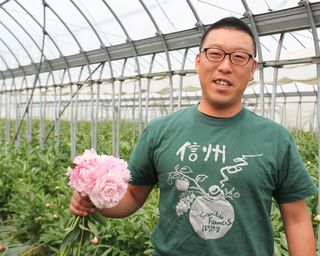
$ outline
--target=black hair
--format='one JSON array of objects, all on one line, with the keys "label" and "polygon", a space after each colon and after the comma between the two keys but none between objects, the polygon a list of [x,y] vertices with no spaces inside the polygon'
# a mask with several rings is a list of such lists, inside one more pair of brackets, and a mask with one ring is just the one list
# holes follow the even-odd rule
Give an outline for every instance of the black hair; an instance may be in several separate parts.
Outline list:
[{"label": "black hair", "polygon": [[203,35],[200,43],[199,50],[201,50],[203,46],[205,39],[210,31],[217,29],[222,29],[220,28],[227,29],[241,31],[247,33],[252,38],[254,46],[254,56],[256,56],[256,43],[254,35],[251,29],[250,28],[246,23],[239,19],[234,17],[226,17],[212,24],[206,31]]}]

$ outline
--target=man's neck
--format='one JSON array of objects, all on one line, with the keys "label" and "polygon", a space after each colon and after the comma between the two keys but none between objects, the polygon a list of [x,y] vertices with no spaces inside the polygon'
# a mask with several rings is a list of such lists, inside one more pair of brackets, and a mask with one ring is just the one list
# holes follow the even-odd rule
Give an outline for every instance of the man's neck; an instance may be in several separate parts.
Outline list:
[{"label": "man's neck", "polygon": [[198,110],[202,113],[209,116],[220,118],[228,118],[234,116],[239,113],[242,109],[242,105],[231,107],[233,108],[225,107],[220,107],[222,108],[211,106],[207,106],[201,102],[200,102],[198,106]]}]

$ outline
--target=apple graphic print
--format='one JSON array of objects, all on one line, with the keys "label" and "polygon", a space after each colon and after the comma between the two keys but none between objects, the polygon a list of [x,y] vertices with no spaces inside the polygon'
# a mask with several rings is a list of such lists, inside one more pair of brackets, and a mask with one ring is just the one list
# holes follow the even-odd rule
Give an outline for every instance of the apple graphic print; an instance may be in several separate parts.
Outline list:
[{"label": "apple graphic print", "polygon": [[247,158],[258,157],[263,155],[246,155],[233,159],[236,164],[232,166],[228,166],[221,168],[220,172],[223,178],[220,182],[220,186],[212,184],[206,192],[201,186],[201,182],[208,178],[208,175],[200,174],[193,178],[189,176],[193,172],[190,167],[186,166],[181,168],[177,164],[174,171],[169,173],[167,183],[170,185],[175,185],[176,189],[181,192],[179,198],[179,202],[176,207],[176,213],[179,218],[190,210],[189,219],[191,225],[196,233],[203,239],[218,239],[222,237],[231,229],[235,219],[234,210],[229,201],[240,197],[240,193],[236,192],[234,187],[229,192],[227,188],[223,189],[224,183],[229,181],[227,174],[235,174],[243,170],[242,167],[248,165]]}]

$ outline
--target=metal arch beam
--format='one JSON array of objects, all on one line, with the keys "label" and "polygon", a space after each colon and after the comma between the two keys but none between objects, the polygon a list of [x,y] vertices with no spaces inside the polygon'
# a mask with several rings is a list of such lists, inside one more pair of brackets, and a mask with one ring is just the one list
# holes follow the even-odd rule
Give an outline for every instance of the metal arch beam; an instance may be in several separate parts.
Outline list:
[{"label": "metal arch beam", "polygon": [[168,46],[163,34],[160,29],[157,23],[153,17],[151,13],[143,1],[144,0],[139,0],[139,1],[148,15],[156,29],[157,30],[156,35],[160,38],[162,46],[163,46],[163,51],[165,52],[167,60],[169,74],[169,78],[170,100],[170,113],[173,112],[173,83],[171,71],[172,71],[171,63]]},{"label": "metal arch beam", "polygon": [[[134,57],[135,59],[137,69],[138,77],[140,78],[141,73],[140,68],[140,66],[137,52],[132,40],[124,25],[123,25],[121,21],[117,15],[108,3],[104,0],[102,0],[105,5],[111,13],[116,20],[119,25],[124,33],[125,33],[127,39],[127,43],[130,48],[130,51],[132,55],[131,57]],[[139,114],[140,114],[139,121],[139,133],[143,132],[142,131],[142,114],[141,116],[142,108],[142,104],[141,99],[142,95],[141,86],[141,79],[139,79],[139,109],[140,107]],[[118,146],[116,146],[115,148],[116,143],[115,132],[115,112],[113,112],[113,127],[112,125],[113,131],[113,155],[116,155],[116,147],[118,148]],[[115,108],[115,100],[114,81],[114,77],[112,73],[112,100],[113,108]],[[109,58],[109,63],[111,63],[111,61]],[[125,64],[126,62],[127,61],[125,57]],[[118,132],[119,134],[119,129]]]},{"label": "metal arch beam", "polygon": [[[89,72],[90,76],[91,75],[90,64],[86,53],[82,48],[81,44],[80,44],[75,36],[67,25],[61,18],[51,7],[51,6],[47,4],[49,3],[45,3],[46,5],[52,12],[61,22],[65,27],[73,38],[77,44],[80,50],[80,54],[84,62],[81,66],[87,65]],[[71,66],[71,67],[75,67],[76,66]],[[67,62],[69,63],[68,59]],[[68,67],[70,68],[70,66]],[[54,70],[56,70],[55,68]]]},{"label": "metal arch beam", "polygon": [[[289,32],[301,30],[310,29],[310,23],[309,16],[304,7],[299,5],[293,8],[277,11],[256,15],[255,16],[255,21],[257,25],[259,35],[262,36],[274,34],[279,34],[283,32]],[[318,26],[320,25],[320,2],[315,3],[309,3],[310,7],[310,10],[313,14],[315,25]]]},{"label": "metal arch beam", "polygon": [[[112,67],[110,61],[110,56],[107,49],[104,44],[102,40],[94,27],[91,23],[90,21],[78,6],[73,0],[70,0],[71,2],[76,8],[84,18],[91,28],[95,34],[99,41],[102,49],[105,55],[106,59],[110,64],[110,70],[112,73]],[[86,56],[87,56],[86,52],[85,52],[80,48],[82,53]],[[89,71],[90,73],[89,63],[88,61],[88,65]]]},{"label": "metal arch beam", "polygon": [[[2,55],[0,55],[0,59],[2,59],[2,60],[7,67],[8,67],[8,65],[4,58],[3,59]],[[14,78],[13,81],[15,81]]]},{"label": "metal arch beam", "polygon": [[[272,90],[271,115],[271,119],[274,120],[275,120],[275,116],[276,98],[277,85],[278,77],[278,71],[279,67],[274,67],[273,84]],[[282,33],[279,40],[277,49],[275,58],[277,62],[280,58],[281,50],[282,48],[285,34],[283,33]]]},{"label": "metal arch beam", "polygon": [[[77,39],[68,26],[63,20],[51,7],[48,3],[44,3],[46,7],[48,7],[52,12],[61,22],[65,27],[73,38],[77,44],[80,50],[80,54],[85,62],[82,66],[81,64],[82,67],[87,66],[89,74],[89,81],[92,81],[92,74],[87,54],[82,48],[81,44],[79,43]],[[76,115],[75,118],[75,125],[73,121],[73,117],[71,114],[71,159],[73,159],[76,155],[76,137],[75,137],[77,126],[77,117]],[[70,101],[71,102],[71,106],[70,110],[73,111],[73,97],[78,95],[78,92],[82,86],[83,85],[81,85],[77,87],[77,91],[74,95],[72,92],[72,83],[70,83],[71,96]],[[82,72],[82,68],[79,74],[79,81]],[[76,105],[78,101],[78,98],[76,98]],[[77,115],[77,111],[76,114]]]},{"label": "metal arch beam", "polygon": [[[20,7],[21,8],[29,15],[42,30],[43,32],[44,30],[46,34],[50,39],[52,43],[53,43],[60,54],[62,61],[64,61],[65,65],[64,69],[66,68],[68,72],[69,76],[70,84],[71,82],[71,76],[67,61],[63,56],[63,55],[60,49],[49,33],[45,30],[43,26],[35,19],[33,15],[31,15],[29,11],[23,6],[22,5],[19,1],[16,1],[16,2]],[[51,69],[52,71],[52,68]]]},{"label": "metal arch beam", "polygon": [[[69,84],[72,84],[70,70],[67,61],[63,55],[60,49],[49,33],[45,30],[44,26],[43,26],[35,19],[33,15],[30,14],[28,10],[17,1],[16,2],[34,21],[42,30],[49,38],[56,48],[60,54],[62,60],[65,64],[63,76],[62,82],[64,80],[64,76],[65,72],[68,72],[69,82]],[[57,112],[54,113],[56,113],[55,118],[55,122],[49,131],[44,139],[44,143],[45,143],[52,131],[55,126],[59,126],[60,119],[61,115],[57,115]],[[57,150],[56,153],[59,154],[60,149],[59,151],[60,140],[59,136],[57,137],[56,146]],[[54,90],[56,96],[56,88],[55,79],[52,71],[51,74],[54,84]],[[57,106],[55,104],[55,111],[58,111],[56,109]],[[24,78],[26,82],[26,74]],[[29,112],[27,112],[27,115],[29,115]],[[59,106],[60,110],[61,106]],[[29,131],[29,127],[28,125],[28,129]],[[56,132],[59,133],[60,131]],[[26,84],[27,86],[27,81]],[[56,131],[58,130],[57,128]]]},{"label": "metal arch beam", "polygon": [[[32,36],[28,33],[27,32],[21,24],[14,19],[10,14],[8,14],[27,34],[34,43],[38,48],[41,54],[40,59],[39,67],[36,71],[31,94],[28,100],[26,107],[19,124],[16,130],[16,133],[12,142],[12,146],[14,144],[18,137],[20,132],[20,129],[22,125],[24,118],[29,111],[29,107],[33,98],[34,93],[36,86],[37,81],[41,82],[39,78],[41,70],[41,67],[43,63],[42,59],[44,58],[46,61],[46,58],[44,54],[45,36],[46,36],[45,32],[46,16],[46,6],[44,1],[43,4],[43,19],[44,25],[42,41],[42,47],[40,48],[35,41]],[[50,74],[52,74],[52,70],[50,65],[48,62],[48,67]],[[41,140],[40,143],[41,145]]]},{"label": "metal arch beam", "polygon": [[[312,5],[310,5],[309,0],[302,0],[298,3],[304,8],[305,8],[308,15],[314,40],[314,44],[316,57],[320,57],[320,54],[319,39],[316,27],[316,18],[320,18],[315,16],[312,10]],[[320,63],[319,61],[316,65],[317,77],[317,120],[318,136],[320,131]],[[319,154],[318,152],[318,157],[320,157],[320,136],[319,136],[318,137],[318,148]],[[319,233],[320,235],[320,230],[318,230],[318,235],[317,233],[318,241],[315,242],[318,244],[320,240]],[[318,198],[318,210],[320,210],[320,204],[319,206],[320,198]],[[320,166],[317,171],[320,172]],[[318,186],[319,188],[320,191],[320,182]]]},{"label": "metal arch beam", "polygon": [[[43,55],[45,60],[47,60],[47,59],[42,51],[42,50],[39,45],[38,45],[34,39],[22,25],[8,12],[7,11],[6,9],[3,9],[16,23],[28,36],[32,41],[38,49],[40,51],[41,55]],[[48,72],[52,72],[52,70],[49,61],[47,65],[48,69]],[[37,70],[37,74],[39,72],[40,74],[40,70]],[[4,27],[5,25],[1,22]],[[30,54],[29,57],[31,58]],[[18,38],[16,37],[15,37],[16,39]],[[7,26],[6,28],[8,29]],[[11,29],[10,32],[11,34]]]},{"label": "metal arch beam", "polygon": [[[179,86],[178,103],[178,110],[180,110],[181,109],[182,97],[183,82],[183,78],[184,76],[185,75],[181,74],[179,80]],[[181,70],[184,70],[185,69],[185,65],[189,51],[191,49],[187,48],[185,51],[183,59],[181,63]]]},{"label": "metal arch beam", "polygon": [[[19,67],[23,67],[22,66],[19,61],[15,54],[14,53],[8,45],[0,38],[0,40],[5,46],[9,51],[15,59],[17,62]],[[8,68],[9,68],[7,64],[5,63],[7,67]],[[2,56],[1,58],[3,59]]]},{"label": "metal arch beam", "polygon": [[[99,41],[102,49],[104,50],[104,52],[109,64],[110,72],[112,75],[113,77],[112,67],[109,54],[102,40],[96,30],[87,17],[73,0],[70,0],[71,2],[77,9],[89,25],[95,34]],[[92,86],[90,86],[91,90],[91,97],[92,95],[91,102],[91,123],[92,127],[91,132],[92,132],[91,137],[91,146],[94,148],[98,147],[97,146],[97,120],[98,119],[94,120],[93,105],[93,90]],[[96,112],[98,112],[98,107],[97,105]],[[103,70],[104,65],[103,63],[102,70]],[[98,89],[100,86],[100,84],[98,84]],[[100,78],[101,76],[101,75],[102,71],[100,74]],[[98,97],[99,97],[98,93],[97,96]],[[98,101],[97,99],[97,103],[98,105]]]},{"label": "metal arch beam", "polygon": [[[259,36],[267,35],[285,32],[290,32],[305,29],[310,29],[310,24],[308,15],[303,6],[298,6],[293,8],[279,11],[261,14],[254,16]],[[138,56],[162,52],[164,52],[164,48],[160,38],[158,36],[144,39],[107,47],[110,57],[110,61],[115,60],[133,57],[135,56],[132,50],[133,45]],[[183,31],[181,31],[163,35],[168,51],[197,47],[202,34],[199,31],[197,27]],[[87,60],[89,64],[94,64],[108,61],[103,49],[97,49],[95,50],[85,52],[86,56],[86,59],[82,53],[64,57],[69,64],[69,68],[87,65]],[[320,27],[320,2],[316,3],[310,4],[310,8],[313,14],[315,26]],[[3,74],[5,79],[14,77],[20,77],[24,75],[21,67],[12,69],[12,73],[8,70],[3,70]],[[48,61],[53,70],[65,69],[65,63],[62,57]],[[37,66],[29,65],[25,65],[23,68],[27,75],[35,74],[39,64]],[[49,69],[46,63],[42,63],[41,72],[49,72]],[[241,19],[248,24],[251,24],[248,16]]]},{"label": "metal arch beam", "polygon": [[[146,92],[145,107],[145,127],[148,123],[148,120],[149,106],[150,91],[150,87],[151,81],[152,78],[148,77],[150,78],[147,78],[147,88]],[[149,67],[149,72],[147,72],[151,74],[152,72],[153,65],[155,60],[156,55],[155,52],[152,56]]]},{"label": "metal arch beam", "polygon": [[[263,61],[263,57],[260,40],[257,28],[257,25],[254,18],[252,13],[246,1],[247,0],[242,0],[242,2],[246,11],[245,15],[244,16],[249,18],[250,23],[253,33],[255,37],[256,43],[256,50],[258,54],[259,59],[259,63]],[[259,68],[260,82],[260,115],[263,116],[264,116],[264,75],[263,68],[261,68],[260,70]]]},{"label": "metal arch beam", "polygon": [[94,32],[98,39],[101,45],[101,49],[102,49],[105,55],[106,59],[106,60],[109,64],[110,71],[111,75],[112,78],[113,76],[113,68],[112,68],[110,55],[107,49],[102,40],[97,32],[94,27],[86,16],[76,4],[72,1],[71,1],[78,10],[88,23]]},{"label": "metal arch beam", "polygon": [[[36,74],[38,69],[37,66],[37,65],[33,60],[30,54],[18,38],[12,32],[9,28],[0,21],[0,24],[6,28],[9,33],[13,36],[29,57],[32,64],[27,66],[33,67],[31,68],[34,69],[34,72],[28,75],[31,75]],[[15,76],[14,75],[14,69],[9,70],[8,68],[5,72],[4,70],[3,73],[3,75],[5,75],[4,73],[7,72],[9,72],[9,74],[12,70],[12,77],[10,75],[9,77],[3,76],[3,78],[4,79],[17,77]],[[28,73],[24,71],[24,67],[22,66],[19,67],[20,73],[19,77],[23,76],[27,74]]]},{"label": "metal arch beam", "polygon": [[190,0],[187,0],[187,2],[191,10],[194,15],[196,20],[197,20],[197,23],[195,25],[201,32],[203,34],[205,33],[205,29],[203,24],[199,17],[199,16]]},{"label": "metal arch beam", "polygon": [[[36,76],[34,82],[33,89],[26,108],[16,132],[13,142],[17,140],[21,125],[25,116],[28,111],[29,106],[35,89],[36,83],[39,80],[39,84],[41,82],[39,79],[40,70],[41,70],[41,66],[43,63],[42,59],[44,56],[44,62],[48,61],[47,60],[46,56],[44,54],[44,39],[47,34],[45,30],[45,25],[43,26],[44,27],[40,26],[42,28],[43,32],[43,38],[42,47],[41,49],[33,38],[23,26],[9,13],[4,8],[4,10],[19,26],[28,36],[36,46],[40,52],[41,54],[39,68],[37,68]],[[52,76],[53,81],[54,83],[54,78],[52,69],[50,65],[50,63],[47,63],[48,70],[50,75]],[[44,19],[44,25],[45,23],[46,16],[45,13],[46,3],[44,2],[43,1]],[[15,36],[13,35],[18,41],[25,50],[27,53],[30,59],[32,60],[32,59],[28,52],[25,48]],[[21,7],[20,2],[16,1],[20,7]],[[27,12],[29,16],[30,16],[34,19],[31,15]],[[15,83],[14,76],[13,78],[13,82]],[[40,146],[42,143],[42,141],[40,141]],[[44,136],[43,135],[42,132],[40,135]],[[31,62],[35,65],[33,61]],[[26,74],[24,74],[25,78]],[[11,31],[8,32],[12,33]]]}]

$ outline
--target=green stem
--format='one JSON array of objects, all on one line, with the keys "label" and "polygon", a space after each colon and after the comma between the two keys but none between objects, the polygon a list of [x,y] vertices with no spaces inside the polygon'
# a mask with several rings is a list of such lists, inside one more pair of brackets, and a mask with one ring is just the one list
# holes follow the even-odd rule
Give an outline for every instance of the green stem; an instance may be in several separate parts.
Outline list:
[{"label": "green stem", "polygon": [[[318,242],[319,222],[317,222],[317,228],[316,228],[316,239],[315,239],[316,245],[317,245],[317,242]],[[318,247],[316,246],[316,247]],[[318,248],[317,249],[318,249]]]},{"label": "green stem", "polygon": [[[77,226],[80,219],[80,216],[77,216],[75,220],[71,230],[72,230]],[[74,217],[75,219],[75,216]]]},{"label": "green stem", "polygon": [[[82,228],[81,233],[80,242],[79,243],[78,256],[82,255],[81,254],[82,239],[83,239],[84,230]],[[82,224],[84,227],[85,223],[85,217],[82,217]]]},{"label": "green stem", "polygon": [[53,238],[50,238],[49,240],[33,248],[32,249],[32,250],[26,252],[21,255],[22,256],[32,252],[33,251],[38,248],[39,248],[44,245],[51,241]]}]

